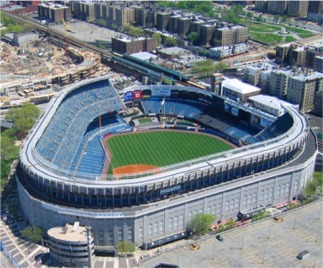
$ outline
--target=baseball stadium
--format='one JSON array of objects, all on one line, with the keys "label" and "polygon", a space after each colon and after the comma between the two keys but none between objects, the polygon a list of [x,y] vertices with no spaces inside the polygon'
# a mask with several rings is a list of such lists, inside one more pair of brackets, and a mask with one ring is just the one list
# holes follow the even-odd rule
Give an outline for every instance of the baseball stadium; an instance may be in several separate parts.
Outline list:
[{"label": "baseball stadium", "polygon": [[256,209],[296,200],[313,174],[317,149],[316,137],[310,128],[306,118],[292,105],[280,102],[284,113],[278,117],[242,103],[194,87],[157,85],[144,85],[120,95],[106,76],[80,82],[65,88],[50,103],[48,110],[43,113],[23,143],[20,153],[20,161],[16,173],[19,197],[24,216],[34,225],[47,229],[77,222],[84,226],[91,226],[96,247],[110,251],[114,250],[120,240],[132,241],[139,247],[146,249],[187,236],[187,225],[196,212],[214,214],[219,222]]}]

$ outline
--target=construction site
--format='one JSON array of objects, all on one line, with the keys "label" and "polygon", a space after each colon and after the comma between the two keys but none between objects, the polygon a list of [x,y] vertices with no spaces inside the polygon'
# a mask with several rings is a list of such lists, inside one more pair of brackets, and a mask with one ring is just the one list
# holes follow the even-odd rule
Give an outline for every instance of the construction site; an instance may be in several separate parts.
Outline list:
[{"label": "construction site", "polygon": [[83,79],[101,76],[109,72],[110,68],[100,63],[100,56],[94,52],[84,51],[82,49],[69,46],[67,42],[57,40],[50,37],[39,37],[39,39],[30,43],[25,46],[15,46],[6,42],[0,41],[0,51],[2,58],[0,62],[1,66],[1,81],[0,85],[1,107],[11,107],[26,101],[30,101],[36,103],[47,101],[63,86]]}]

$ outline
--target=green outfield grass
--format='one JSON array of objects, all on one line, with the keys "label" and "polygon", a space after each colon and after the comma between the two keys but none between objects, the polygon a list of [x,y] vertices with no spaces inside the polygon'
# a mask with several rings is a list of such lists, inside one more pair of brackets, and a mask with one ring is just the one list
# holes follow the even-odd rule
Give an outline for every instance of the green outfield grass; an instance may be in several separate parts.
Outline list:
[{"label": "green outfield grass", "polygon": [[142,164],[153,165],[161,167],[212,154],[229,150],[233,148],[233,147],[215,137],[199,134],[186,132],[164,131],[160,131],[156,132],[152,132],[136,133],[128,135],[117,135],[107,140],[107,144],[112,156],[108,173],[111,174],[113,168],[127,165],[138,164]]}]

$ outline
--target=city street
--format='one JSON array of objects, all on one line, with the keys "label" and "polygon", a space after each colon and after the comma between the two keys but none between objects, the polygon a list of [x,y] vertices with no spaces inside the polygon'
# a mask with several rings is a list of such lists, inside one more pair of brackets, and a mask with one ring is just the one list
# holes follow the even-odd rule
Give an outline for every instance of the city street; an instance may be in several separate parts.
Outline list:
[{"label": "city street", "polygon": [[[223,233],[224,242],[219,242],[214,236],[202,241],[197,242],[200,246],[200,250],[193,251],[187,246],[181,247],[171,251],[163,253],[153,258],[140,263],[139,267],[152,267],[158,263],[170,263],[179,265],[179,267],[291,267],[322,267],[322,226],[322,203],[316,203],[291,212],[286,214],[282,214],[283,222],[279,223],[270,218],[262,222],[253,224]],[[296,258],[299,253],[304,250],[310,251],[310,257],[305,260],[300,260]]]}]

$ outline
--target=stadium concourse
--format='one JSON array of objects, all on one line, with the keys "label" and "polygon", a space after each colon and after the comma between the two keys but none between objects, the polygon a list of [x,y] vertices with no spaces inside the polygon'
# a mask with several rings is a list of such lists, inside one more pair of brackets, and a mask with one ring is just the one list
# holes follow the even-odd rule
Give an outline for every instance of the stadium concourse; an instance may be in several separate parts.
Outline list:
[{"label": "stadium concourse", "polygon": [[[49,109],[43,114],[29,134],[20,150],[20,161],[16,173],[19,197],[24,216],[28,218],[30,223],[45,229],[79,222],[81,226],[91,225],[96,251],[114,252],[118,242],[124,240],[131,241],[144,249],[151,248],[187,236],[187,225],[195,213],[209,213],[217,216],[217,222],[236,217],[239,212],[245,212],[297,199],[303,188],[313,174],[317,148],[315,135],[309,127],[307,120],[294,106],[281,103],[286,113],[278,118],[262,111],[196,88],[177,86],[143,86],[119,96],[107,77],[100,77],[69,86],[51,101]],[[122,110],[127,107],[138,107],[147,116],[174,118],[184,119],[200,126],[199,131],[214,135],[235,144],[236,148],[229,151],[209,155],[159,168],[159,173],[149,172],[130,174],[117,180],[115,176],[101,173],[108,157],[102,145],[102,140],[105,135],[131,132],[135,129],[122,116]],[[144,129],[153,129],[163,127],[192,131],[192,127],[184,124],[175,124],[173,119],[165,122],[153,123]]]}]

